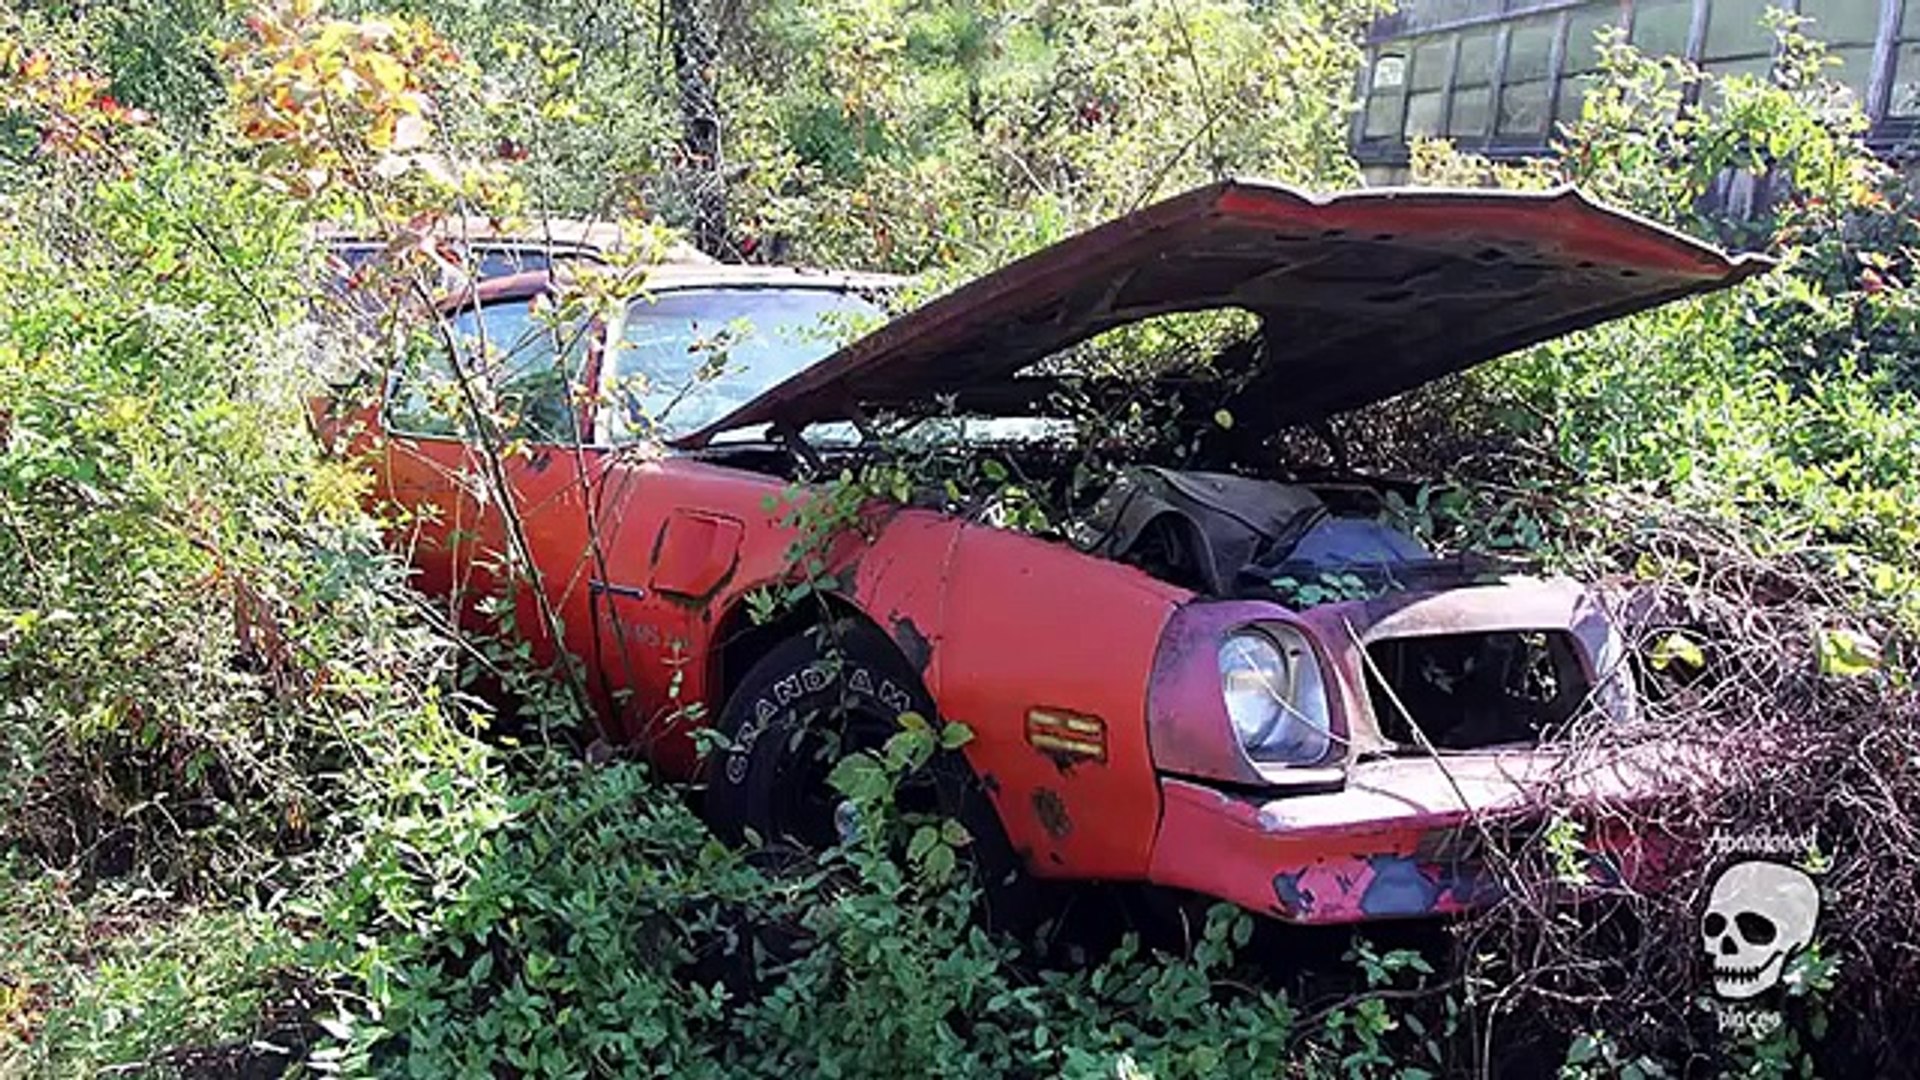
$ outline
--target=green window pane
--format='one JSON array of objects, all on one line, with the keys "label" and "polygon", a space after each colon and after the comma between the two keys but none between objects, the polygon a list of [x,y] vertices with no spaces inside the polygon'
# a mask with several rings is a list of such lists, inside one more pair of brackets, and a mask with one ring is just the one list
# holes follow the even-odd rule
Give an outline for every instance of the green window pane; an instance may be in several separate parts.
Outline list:
[{"label": "green window pane", "polygon": [[1547,78],[1550,74],[1553,42],[1557,26],[1557,18],[1550,17],[1515,22],[1510,33],[1508,58],[1504,76],[1504,82],[1523,82]]},{"label": "green window pane", "polygon": [[1777,5],[1769,0],[1714,0],[1709,9],[1709,20],[1703,56],[1704,60],[1771,52],[1775,44],[1774,34],[1761,23],[1766,12]]},{"label": "green window pane", "polygon": [[[1747,76],[1764,79],[1771,75],[1772,59],[1769,55],[1712,62],[1704,65],[1705,70],[1712,75],[1720,77]],[[1717,103],[1721,96],[1715,88],[1708,91],[1707,98],[1710,104]]]},{"label": "green window pane", "polygon": [[1502,135],[1545,135],[1547,126],[1550,82],[1542,80],[1502,86],[1497,132]]},{"label": "green window pane", "polygon": [[1578,9],[1569,16],[1569,22],[1564,70],[1570,73],[1583,73],[1595,70],[1599,63],[1597,35],[1604,28],[1618,28],[1621,24],[1619,10],[1612,5]]},{"label": "green window pane", "polygon": [[1871,76],[1874,48],[1870,45],[1831,48],[1829,55],[1838,60],[1838,64],[1827,69],[1826,73],[1828,77],[1847,86],[1859,99],[1864,99]]},{"label": "green window pane", "polygon": [[1441,91],[1414,93],[1408,98],[1406,114],[1406,138],[1411,139],[1421,137],[1436,137],[1443,134],[1444,100]]},{"label": "green window pane", "polygon": [[1894,82],[1891,90],[1887,115],[1906,118],[1920,116],[1920,43],[1902,43],[1897,50]]},{"label": "green window pane", "polygon": [[1422,2],[1404,5],[1404,14],[1409,26],[1426,27],[1450,24],[1459,20],[1496,14],[1500,12],[1500,0],[1422,0]]},{"label": "green window pane", "polygon": [[1590,80],[1584,77],[1563,79],[1554,113],[1556,124],[1571,124],[1580,118],[1584,101],[1590,89]]},{"label": "green window pane", "polygon": [[[1813,20],[1806,32],[1811,36],[1834,45],[1869,45],[1876,41],[1881,5],[1864,0],[1801,0],[1800,13]],[[1905,19],[1909,21],[1920,19],[1920,3],[1908,3],[1905,10]]]},{"label": "green window pane", "polygon": [[1398,89],[1375,93],[1369,100],[1364,127],[1364,137],[1370,139],[1393,138],[1399,136],[1403,124],[1405,102]]},{"label": "green window pane", "polygon": [[1488,87],[1457,91],[1454,96],[1452,112],[1449,127],[1449,134],[1456,137],[1471,138],[1482,137],[1487,133],[1491,110],[1491,91]]},{"label": "green window pane", "polygon": [[1644,52],[1657,55],[1684,55],[1688,43],[1692,14],[1693,0],[1638,0],[1634,6],[1631,42]]},{"label": "green window pane", "polygon": [[1411,77],[1411,88],[1416,91],[1436,90],[1446,86],[1451,50],[1451,38],[1441,38],[1420,43],[1414,50]]},{"label": "green window pane", "polygon": [[1455,85],[1468,86],[1488,85],[1492,80],[1495,57],[1496,33],[1491,28],[1464,34],[1461,39],[1458,72]]}]

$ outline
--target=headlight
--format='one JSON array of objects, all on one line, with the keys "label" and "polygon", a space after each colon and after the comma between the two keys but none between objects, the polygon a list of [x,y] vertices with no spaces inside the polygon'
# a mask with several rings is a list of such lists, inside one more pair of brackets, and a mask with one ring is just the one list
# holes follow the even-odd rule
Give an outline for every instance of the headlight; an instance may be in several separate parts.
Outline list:
[{"label": "headlight", "polygon": [[1276,637],[1260,631],[1245,630],[1228,635],[1219,650],[1219,667],[1226,708],[1242,746],[1253,761],[1309,765],[1325,757],[1329,742],[1327,701],[1317,662],[1307,644],[1291,631]]}]

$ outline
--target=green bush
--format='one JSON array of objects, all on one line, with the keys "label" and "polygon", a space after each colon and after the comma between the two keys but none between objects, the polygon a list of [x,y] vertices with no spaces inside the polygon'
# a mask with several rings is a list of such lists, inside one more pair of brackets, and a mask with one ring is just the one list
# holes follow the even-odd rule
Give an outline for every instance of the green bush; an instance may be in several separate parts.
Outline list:
[{"label": "green bush", "polygon": [[[1781,19],[1781,64],[1776,78],[1704,75],[1681,62],[1644,57],[1616,39],[1603,46],[1606,74],[1587,98],[1582,118],[1564,131],[1555,157],[1522,170],[1499,167],[1433,144],[1416,153],[1416,177],[1431,182],[1490,182],[1532,187],[1562,181],[1720,243],[1767,252],[1780,268],[1742,286],[1560,339],[1471,373],[1463,382],[1469,399],[1447,401],[1517,448],[1527,464],[1494,479],[1531,475],[1535,503],[1571,527],[1579,498],[1626,490],[1654,495],[1683,510],[1738,523],[1774,554],[1817,547],[1862,596],[1920,619],[1914,551],[1920,550],[1920,401],[1915,394],[1916,293],[1910,253],[1917,238],[1914,198],[1905,179],[1867,151],[1865,118],[1844,89],[1824,77],[1826,53],[1791,20]],[[1748,211],[1725,196],[1730,185],[1749,185],[1763,197]],[[1687,86],[1694,86],[1699,106],[1681,104]]]},{"label": "green bush", "polygon": [[[442,71],[435,134],[481,164],[444,185],[413,165],[388,187],[301,193],[308,151],[384,165],[371,137],[345,151],[308,127],[275,142],[238,136],[263,103],[206,93],[220,11],[185,0],[138,12],[50,8],[0,34],[0,162],[0,709],[0,1072],[306,1070],[421,1075],[1427,1075],[1481,1060],[1468,1021],[1500,997],[1444,990],[1414,955],[1354,948],[1355,993],[1316,1009],[1280,991],[1255,961],[1251,916],[1217,908],[1177,959],[1128,943],[1081,966],[1048,967],[970,924],[967,890],[942,882],[928,845],[903,861],[876,840],[774,876],[712,840],[680,792],[626,761],[589,764],[547,745],[516,749],[475,739],[491,714],[464,689],[461,667],[490,664],[546,732],[578,722],[554,672],[529,670],[511,644],[460,640],[415,598],[360,502],[360,474],[317,458],[304,430],[307,301],[318,271],[304,220],[360,200],[407,213],[461,205],[599,208],[641,197],[677,213],[673,106],[650,9],[543,3],[411,3],[464,46]],[[1643,550],[1618,496],[1644,493],[1752,536],[1771,554],[1807,553],[1860,602],[1914,618],[1920,519],[1911,200],[1860,145],[1861,120],[1818,78],[1819,52],[1789,33],[1782,81],[1706,79],[1703,109],[1680,109],[1681,69],[1611,48],[1609,73],[1554,161],[1520,172],[1427,150],[1425,176],[1535,184],[1562,178],[1711,238],[1769,248],[1783,269],[1751,284],[1531,350],[1441,389],[1425,422],[1518,455],[1456,473],[1470,491],[1420,503],[1428,519],[1482,509],[1464,542],[1639,572],[1679,572]],[[810,260],[962,273],[1199,179],[1245,171],[1327,186],[1355,179],[1344,144],[1358,28],[1374,4],[1117,4],[1039,9],[837,1],[753,8],[729,28],[723,55],[736,231]],[[1725,214],[1711,198],[1730,171],[1769,178],[1777,200],[1759,218]],[[1653,1071],[1613,1038],[1593,1032],[1572,1044],[1570,1070]],[[1802,1056],[1799,1032],[1725,1051],[1728,1067],[1787,1068]],[[278,59],[241,44],[246,88],[269,87]],[[873,792],[875,838],[897,822]]]}]

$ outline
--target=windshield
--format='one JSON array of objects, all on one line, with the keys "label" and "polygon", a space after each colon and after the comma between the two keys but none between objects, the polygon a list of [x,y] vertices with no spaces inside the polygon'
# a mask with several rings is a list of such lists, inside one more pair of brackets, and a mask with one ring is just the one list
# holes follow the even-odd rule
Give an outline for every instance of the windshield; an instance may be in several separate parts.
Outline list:
[{"label": "windshield", "polygon": [[770,387],[823,358],[884,315],[878,306],[850,292],[828,288],[736,288],[675,291],[631,301],[614,344],[605,384],[612,442],[671,438],[709,425]]}]

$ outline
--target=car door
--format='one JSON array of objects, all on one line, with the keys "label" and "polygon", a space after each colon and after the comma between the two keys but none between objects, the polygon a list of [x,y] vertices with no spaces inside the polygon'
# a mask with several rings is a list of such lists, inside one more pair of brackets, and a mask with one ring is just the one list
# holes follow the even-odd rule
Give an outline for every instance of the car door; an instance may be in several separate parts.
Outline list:
[{"label": "car door", "polygon": [[449,613],[469,630],[505,631],[527,642],[542,662],[553,660],[558,644],[583,653],[590,627],[587,605],[589,494],[605,452],[582,441],[589,429],[595,325],[584,320],[555,321],[537,297],[504,299],[447,313],[432,333],[417,335],[389,382],[382,419],[387,438],[381,452],[386,492],[395,507],[393,531],[409,553],[421,589],[446,601]]}]

